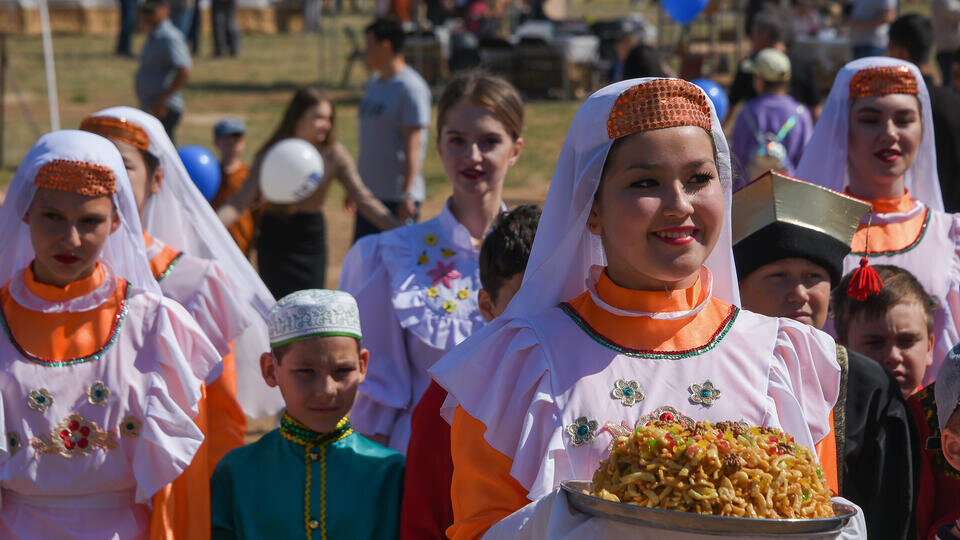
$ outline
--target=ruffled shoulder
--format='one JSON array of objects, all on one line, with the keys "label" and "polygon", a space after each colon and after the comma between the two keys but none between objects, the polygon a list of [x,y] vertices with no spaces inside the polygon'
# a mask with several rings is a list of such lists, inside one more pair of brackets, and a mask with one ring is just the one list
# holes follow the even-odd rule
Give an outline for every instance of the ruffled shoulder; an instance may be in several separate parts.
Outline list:
[{"label": "ruffled shoulder", "polygon": [[956,213],[945,216],[950,220],[949,233],[949,237],[952,242],[953,248],[953,255],[951,258],[951,276],[953,282],[960,282],[960,213]]},{"label": "ruffled shoulder", "polygon": [[139,401],[139,415],[121,423],[121,431],[135,431],[137,441],[132,461],[132,467],[137,483],[137,503],[149,502],[151,496],[178,477],[191,462],[203,439],[203,435],[193,421],[197,414],[197,405],[201,397],[201,384],[220,364],[220,355],[197,324],[184,309],[174,301],[141,292],[138,303],[144,312],[145,329],[144,344],[133,365],[147,379]]},{"label": "ruffled shoulder", "polygon": [[829,415],[838,398],[840,382],[840,368],[837,360],[838,346],[831,336],[812,327],[787,318],[778,318],[779,326],[775,347],[773,352],[774,360],[770,365],[768,394],[775,402],[783,429],[790,433],[800,442],[809,437],[804,444],[811,448],[828,434],[830,429]]},{"label": "ruffled shoulder", "polygon": [[230,353],[229,343],[241,335],[254,321],[250,320],[248,312],[241,307],[231,289],[228,278],[218,263],[214,261],[197,257],[183,253],[170,273],[159,282],[165,295],[179,302],[195,320],[223,357]]},{"label": "ruffled shoulder", "polygon": [[448,354],[429,370],[434,379],[450,393],[442,408],[443,417],[450,422],[458,405],[486,426],[484,438],[494,448],[513,460],[511,474],[529,493],[529,499],[534,500],[552,490],[556,471],[569,466],[565,458],[560,412],[556,404],[549,359],[535,328],[533,319],[496,319]]},{"label": "ruffled shoulder", "polygon": [[351,251],[345,262],[341,287],[349,291],[358,285],[361,289],[376,278],[378,270],[384,271],[389,284],[391,302],[399,324],[432,347],[443,350],[451,349],[485,324],[477,305],[477,292],[481,289],[477,256],[473,249],[457,246],[453,243],[451,231],[445,230],[442,219],[435,218],[425,222],[395,229],[362,239]]}]

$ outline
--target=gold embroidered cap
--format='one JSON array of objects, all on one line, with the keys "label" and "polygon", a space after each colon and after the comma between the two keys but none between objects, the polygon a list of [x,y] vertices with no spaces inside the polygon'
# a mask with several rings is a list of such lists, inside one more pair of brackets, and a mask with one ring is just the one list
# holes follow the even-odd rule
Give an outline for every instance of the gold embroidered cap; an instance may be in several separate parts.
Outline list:
[{"label": "gold embroidered cap", "polygon": [[865,201],[771,170],[733,194],[732,205],[732,237],[735,244],[771,223],[780,221],[811,229],[827,235],[849,246],[861,220],[871,209],[871,205]]},{"label": "gold embroidered cap", "polygon": [[87,116],[80,124],[79,129],[93,133],[107,138],[121,140],[143,151],[149,151],[149,137],[142,127],[125,119],[108,116],[94,116]]},{"label": "gold embroidered cap", "polygon": [[906,94],[915,95],[919,94],[918,82],[908,67],[902,66],[881,66],[862,69],[852,76],[850,83],[850,99],[854,99],[893,94]]},{"label": "gold embroidered cap", "polygon": [[622,92],[612,107],[607,123],[608,138],[613,139],[644,131],[684,126],[697,126],[711,132],[711,110],[707,98],[699,87],[689,82],[675,79],[660,79],[636,85]]},{"label": "gold embroidered cap", "polygon": [[57,159],[51,161],[40,167],[35,178],[35,183],[38,187],[70,192],[90,197],[108,196],[116,193],[116,178],[112,169],[103,165],[76,160]]}]

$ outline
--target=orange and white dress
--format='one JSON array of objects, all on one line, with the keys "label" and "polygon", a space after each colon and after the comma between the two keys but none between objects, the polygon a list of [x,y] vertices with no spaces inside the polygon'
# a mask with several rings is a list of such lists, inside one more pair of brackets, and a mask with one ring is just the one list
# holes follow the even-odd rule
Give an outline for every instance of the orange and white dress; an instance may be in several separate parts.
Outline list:
[{"label": "orange and white dress", "polygon": [[156,295],[138,290],[101,262],[92,275],[61,289],[36,282],[29,267],[20,272],[0,290],[4,336],[0,337],[0,395],[3,435],[0,452],[0,538],[46,538],[69,539],[142,538],[149,534],[151,497],[178,476],[191,461],[204,438],[193,420],[201,393],[201,384],[220,363],[220,356],[199,327],[180,305]]}]

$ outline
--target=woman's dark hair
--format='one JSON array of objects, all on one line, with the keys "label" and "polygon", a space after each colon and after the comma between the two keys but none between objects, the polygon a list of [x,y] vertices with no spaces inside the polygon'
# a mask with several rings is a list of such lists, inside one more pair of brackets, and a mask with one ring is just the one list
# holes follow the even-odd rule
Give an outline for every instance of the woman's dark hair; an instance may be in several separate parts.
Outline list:
[{"label": "woman's dark hair", "polygon": [[284,139],[294,137],[297,124],[307,110],[323,102],[329,103],[331,108],[331,129],[326,138],[319,146],[327,147],[335,143],[335,104],[324,89],[314,86],[307,86],[296,91],[288,105],[278,126],[269,138],[258,151],[257,155],[260,156],[276,143]]},{"label": "woman's dark hair", "polygon": [[138,149],[143,159],[147,173],[147,177],[148,181],[151,180],[159,167],[160,163],[159,159],[151,153],[142,149]]},{"label": "woman's dark hair", "polygon": [[933,333],[934,313],[940,306],[936,298],[928,294],[913,274],[902,268],[890,265],[873,265],[884,286],[878,294],[871,295],[864,301],[858,301],[847,295],[846,291],[849,285],[853,272],[847,273],[832,293],[831,306],[834,316],[838,341],[844,344],[847,340],[850,324],[861,312],[869,319],[882,318],[894,305],[912,302],[918,303],[923,309],[928,336]]},{"label": "woman's dark hair", "polygon": [[665,77],[666,75],[662,67],[660,56],[656,48],[650,45],[644,44],[639,44],[630,50],[624,62],[623,73],[624,80],[630,79],[648,77]]},{"label": "woman's dark hair", "polygon": [[377,42],[390,41],[393,54],[400,54],[403,50],[405,39],[405,33],[402,24],[397,18],[390,16],[376,18],[374,21],[365,28],[365,33],[371,33]]}]

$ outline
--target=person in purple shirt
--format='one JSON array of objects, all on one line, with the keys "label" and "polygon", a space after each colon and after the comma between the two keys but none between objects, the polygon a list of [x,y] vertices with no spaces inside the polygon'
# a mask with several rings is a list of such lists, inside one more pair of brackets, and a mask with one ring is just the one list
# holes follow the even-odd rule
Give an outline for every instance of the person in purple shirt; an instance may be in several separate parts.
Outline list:
[{"label": "person in purple shirt", "polygon": [[760,51],[746,67],[753,73],[753,84],[759,96],[748,101],[738,115],[730,141],[734,162],[734,189],[738,188],[771,167],[791,176],[813,132],[813,120],[808,108],[789,95],[791,68],[790,59],[781,51],[770,48]]}]

